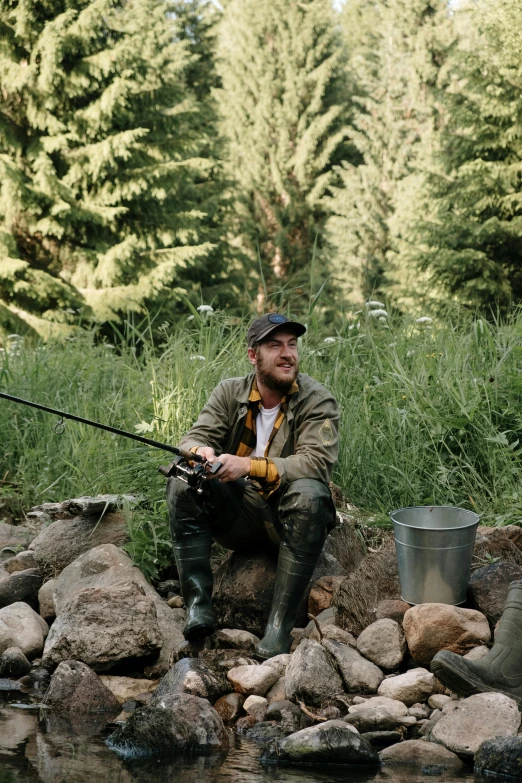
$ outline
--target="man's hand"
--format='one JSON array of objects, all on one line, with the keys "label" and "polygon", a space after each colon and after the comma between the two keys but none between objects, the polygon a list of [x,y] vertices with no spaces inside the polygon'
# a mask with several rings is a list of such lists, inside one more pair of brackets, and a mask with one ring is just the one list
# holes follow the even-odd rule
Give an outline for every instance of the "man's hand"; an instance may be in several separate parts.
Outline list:
[{"label": "man's hand", "polygon": [[222,464],[222,466],[216,474],[208,477],[208,479],[212,479],[216,478],[223,483],[233,481],[246,476],[250,470],[250,457],[240,457],[229,454],[221,454],[219,460]]},{"label": "man's hand", "polygon": [[196,454],[203,456],[211,465],[216,459],[215,450],[210,447],[200,447],[196,450]]}]

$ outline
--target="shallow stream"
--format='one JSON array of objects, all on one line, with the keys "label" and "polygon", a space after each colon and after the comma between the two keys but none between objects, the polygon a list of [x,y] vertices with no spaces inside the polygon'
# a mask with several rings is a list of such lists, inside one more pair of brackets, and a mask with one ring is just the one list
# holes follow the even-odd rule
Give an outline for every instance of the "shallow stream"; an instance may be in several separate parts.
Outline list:
[{"label": "shallow stream", "polygon": [[463,774],[447,773],[426,775],[419,771],[383,767],[380,771],[364,772],[344,767],[325,767],[293,768],[272,766],[264,770],[259,761],[260,747],[231,733],[231,746],[227,758],[183,758],[135,763],[122,762],[103,742],[110,732],[105,726],[105,719],[78,719],[73,716],[65,718],[40,709],[37,705],[19,702],[20,694],[0,694],[0,783],[247,783],[269,783],[274,780],[283,783],[334,783],[345,781],[360,783],[426,783],[431,779],[447,783],[461,783],[475,780],[472,771]]}]

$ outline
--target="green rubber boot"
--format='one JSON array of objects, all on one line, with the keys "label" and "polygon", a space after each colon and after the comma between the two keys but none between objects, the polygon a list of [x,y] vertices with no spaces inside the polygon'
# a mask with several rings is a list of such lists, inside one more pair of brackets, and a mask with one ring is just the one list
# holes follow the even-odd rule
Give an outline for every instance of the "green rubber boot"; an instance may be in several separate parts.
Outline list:
[{"label": "green rubber boot", "polygon": [[255,651],[256,658],[265,660],[280,654],[289,653],[292,642],[291,633],[294,627],[298,608],[313,573],[319,554],[310,556],[296,556],[283,542],[280,547],[272,607],[264,636],[256,646]]},{"label": "green rubber boot", "polygon": [[197,642],[209,635],[215,630],[216,618],[212,602],[213,577],[210,565],[210,554],[211,540],[209,536],[205,535],[191,538],[187,542],[173,544],[173,548],[181,586],[181,590],[187,613],[186,622],[183,632],[185,639],[190,642]]},{"label": "green rubber boot", "polygon": [[464,660],[461,656],[444,650],[438,653],[432,660],[431,669],[437,678],[458,695],[465,696],[485,692],[500,692],[511,697],[522,707],[522,582],[515,582],[510,585],[507,599],[493,646],[488,655],[476,662]]}]

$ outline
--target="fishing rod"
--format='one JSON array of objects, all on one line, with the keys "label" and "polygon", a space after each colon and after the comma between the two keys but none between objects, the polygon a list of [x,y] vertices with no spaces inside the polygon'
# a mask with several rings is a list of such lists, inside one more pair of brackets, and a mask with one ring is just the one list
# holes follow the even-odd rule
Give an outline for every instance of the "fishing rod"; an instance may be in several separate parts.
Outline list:
[{"label": "fishing rod", "polygon": [[[62,434],[65,428],[65,420],[71,420],[124,437],[134,440],[146,445],[175,454],[177,458],[167,467],[160,466],[159,471],[164,475],[168,477],[175,475],[196,489],[198,493],[202,493],[202,484],[208,474],[215,474],[221,468],[221,462],[209,463],[203,456],[142,436],[63,411],[46,406],[5,393],[0,392],[0,397],[9,401],[21,404],[59,416],[60,420],[55,427],[56,434]],[[194,467],[189,463],[200,463]]]}]

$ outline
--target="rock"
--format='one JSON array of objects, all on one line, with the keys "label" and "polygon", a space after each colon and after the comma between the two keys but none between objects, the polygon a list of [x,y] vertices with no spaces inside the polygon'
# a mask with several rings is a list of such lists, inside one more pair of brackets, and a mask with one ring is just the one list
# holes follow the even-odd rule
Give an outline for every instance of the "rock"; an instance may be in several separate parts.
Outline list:
[{"label": "rock", "polygon": [[386,678],[379,687],[378,692],[378,696],[385,696],[402,702],[408,706],[412,706],[416,702],[424,703],[432,695],[436,688],[436,683],[434,675],[430,672],[423,668],[416,668],[410,670],[404,674]]},{"label": "rock", "polygon": [[308,613],[315,616],[325,609],[331,606],[334,594],[344,579],[344,576],[324,576],[315,582],[311,588],[308,600]]},{"label": "rock", "polygon": [[285,673],[292,656],[289,654],[280,654],[264,661],[264,665],[268,666],[276,671],[279,677],[283,677]]},{"label": "rock", "polygon": [[402,625],[402,623],[405,613],[411,608],[409,604],[399,599],[385,599],[378,603],[375,610],[375,615],[377,620],[386,619],[391,619]]},{"label": "rock", "polygon": [[370,744],[359,735],[351,731],[343,721],[333,720],[318,725],[303,729],[283,739],[270,742],[261,757],[261,763],[276,762],[280,764],[339,764],[363,766],[375,768],[379,766],[379,757]]},{"label": "rock", "polygon": [[225,677],[222,673],[213,670],[200,660],[184,658],[176,663],[163,678],[154,693],[151,702],[151,706],[169,707],[173,699],[182,693],[188,693],[192,695],[207,699],[213,703],[230,690]]},{"label": "rock", "polygon": [[9,573],[6,571],[0,571],[0,608],[5,607],[18,602],[24,602],[36,607],[38,591],[43,583],[42,574],[38,568],[29,568],[24,570]]},{"label": "rock", "polygon": [[406,642],[404,634],[398,623],[391,619],[382,619],[373,623],[364,630],[357,639],[357,649],[363,656],[381,668],[389,671],[397,668],[402,661],[406,650]]},{"label": "rock", "polygon": [[255,659],[239,655],[237,650],[219,650],[205,649],[201,650],[200,645],[195,656],[191,655],[185,655],[182,657],[197,657],[212,668],[216,669],[225,674],[232,669],[241,666],[246,666],[248,665],[257,666],[261,664]]},{"label": "rock", "polygon": [[9,558],[21,548],[25,549],[34,536],[34,532],[29,528],[25,526],[19,526],[8,524],[4,522],[0,522],[0,561],[4,561]]},{"label": "rock", "polygon": [[53,665],[69,659],[81,660],[96,671],[107,671],[115,664],[125,659],[146,657],[156,652],[162,645],[162,639],[157,620],[156,608],[153,600],[140,585],[134,582],[123,582],[109,587],[87,588],[73,594],[69,601],[64,605],[52,626],[44,648],[43,660],[46,665]]},{"label": "rock", "polygon": [[0,609],[0,653],[11,647],[18,647],[29,659],[33,659],[41,653],[44,647],[45,638],[49,629],[47,623],[29,606],[21,601]]},{"label": "rock", "polygon": [[459,701],[454,709],[443,715],[433,728],[431,733],[434,740],[461,756],[473,756],[485,740],[495,737],[515,737],[521,724],[521,718],[516,702],[504,694],[498,693],[480,693]]},{"label": "rock", "polygon": [[489,648],[485,646],[480,646],[472,648],[468,653],[466,653],[463,657],[468,660],[472,661],[476,661],[480,660],[486,656],[487,656],[489,652]]},{"label": "rock", "polygon": [[218,649],[231,649],[243,651],[246,655],[252,655],[255,650],[255,645],[259,642],[259,638],[253,634],[243,630],[235,629],[220,629],[213,634],[210,640],[212,646]]},{"label": "rock", "polygon": [[216,711],[225,723],[231,723],[236,721],[241,714],[245,697],[241,694],[234,692],[225,695],[218,699],[214,706]]},{"label": "rock", "polygon": [[487,775],[497,775],[508,776],[519,780],[522,776],[522,737],[516,736],[517,737],[499,738],[495,738],[489,739],[483,742],[477,751],[474,758],[474,768],[476,773]]},{"label": "rock", "polygon": [[183,608],[184,604],[183,600],[181,596],[172,596],[174,597],[168,599],[167,601],[167,605],[171,608]]},{"label": "rock", "polygon": [[260,745],[265,745],[269,742],[275,739],[281,739],[286,736],[280,724],[273,721],[262,721],[256,723],[254,726],[246,728],[243,735],[248,739]]},{"label": "rock", "polygon": [[[322,628],[322,638],[336,641],[354,648],[357,648],[357,639],[350,633],[332,624]],[[316,629],[310,633],[309,638],[320,641],[319,634]]]},{"label": "rock", "polygon": [[[122,545],[127,541],[128,537],[124,516],[120,513],[108,513],[100,520],[99,515],[102,511],[96,511],[93,515],[75,517],[58,520],[43,529],[30,545],[37,563],[48,573],[55,573],[61,571],[82,554],[95,547],[105,544]],[[103,510],[104,505],[101,501],[98,505]]]},{"label": "rock", "polygon": [[254,557],[250,555],[232,552],[219,567],[215,574],[213,601],[218,620],[218,625],[228,628],[243,629],[262,637],[268,618],[272,602],[277,563],[274,555],[270,553]]},{"label": "rock", "polygon": [[31,668],[31,664],[19,647],[7,647],[0,656],[0,677],[7,677],[18,678],[27,675]]},{"label": "rock", "polygon": [[70,660],[61,662],[52,676],[49,687],[43,699],[43,704],[57,710],[72,710],[76,713],[81,712],[112,712],[116,715],[120,710],[120,703],[114,695],[88,666],[78,661]]},{"label": "rock", "polygon": [[383,599],[400,599],[400,587],[397,560],[394,541],[390,540],[384,543],[380,550],[365,557],[356,569],[352,571],[340,585],[334,597],[333,603],[338,611],[338,624],[343,628],[355,634],[359,634],[375,620],[376,607]]},{"label": "rock", "polygon": [[491,634],[488,622],[485,616],[478,611],[439,603],[415,605],[405,614],[403,624],[404,631],[409,650],[414,660],[428,667],[436,652],[445,649],[462,655],[475,646],[486,643],[490,640]]},{"label": "rock", "polygon": [[381,696],[377,696],[366,699],[361,703],[350,706],[347,714],[352,715],[357,713],[361,713],[371,708],[380,707],[384,707],[385,708],[398,719],[404,717],[408,714],[408,709],[404,703],[395,699]]},{"label": "rock", "polygon": [[509,586],[512,581],[518,581],[522,579],[522,566],[507,562],[497,562],[481,567],[471,575],[469,586],[469,592],[475,608],[486,616],[491,626],[495,625],[501,617],[507,597]]},{"label": "rock", "polygon": [[[285,686],[288,699],[295,701],[303,701],[306,705],[321,706],[324,700],[342,690],[342,680],[337,672],[332,658],[321,644],[312,640],[304,639],[293,654],[285,674]],[[328,642],[333,645],[337,643]]]},{"label": "rock", "polygon": [[158,680],[138,679],[129,677],[108,675],[101,675],[99,678],[104,685],[112,692],[121,705],[130,700],[136,700],[141,701],[140,697],[150,694],[158,687]]},{"label": "rock", "polygon": [[254,695],[250,695],[245,701],[243,705],[244,712],[253,717],[258,721],[262,721],[264,720],[268,705],[267,699],[263,697]]},{"label": "rock", "polygon": [[53,578],[44,583],[38,591],[38,602],[40,615],[47,621],[53,620],[56,616],[53,591],[57,580]]},{"label": "rock", "polygon": [[33,552],[29,550],[25,550],[10,558],[9,558],[3,562],[3,569],[11,574],[16,572],[39,567],[35,560]]},{"label": "rock", "polygon": [[169,709],[149,706],[134,712],[123,726],[119,727],[107,740],[108,746],[120,756],[129,759],[164,757],[182,752],[188,752],[196,755],[227,752],[229,744],[228,735],[222,720],[216,711],[206,699],[184,693],[172,699]]},{"label": "rock", "polygon": [[384,677],[382,671],[374,664],[366,659],[356,650],[349,646],[330,639],[323,639],[322,645],[332,656],[335,660],[341,673],[345,686],[348,691],[360,691],[368,693],[372,693],[376,692]]},{"label": "rock", "polygon": [[283,700],[286,700],[286,677],[284,676],[279,678],[275,684],[269,690],[266,695],[267,700],[269,704]]},{"label": "rock", "polygon": [[396,764],[424,767],[437,767],[443,769],[450,769],[454,770],[464,768],[464,764],[458,756],[441,745],[421,740],[406,740],[387,748],[380,753],[380,757],[386,766]]},{"label": "rock", "polygon": [[522,565],[522,539],[520,528],[514,525],[508,525],[501,527],[496,527],[478,526],[473,553],[474,560],[478,560],[483,562],[486,558],[498,561],[511,562],[517,565]]},{"label": "rock", "polygon": [[412,707],[408,708],[408,715],[414,717],[417,721],[421,721],[429,718],[431,711],[429,707],[425,704],[414,704]]},{"label": "rock", "polygon": [[382,705],[370,706],[352,714],[348,714],[344,719],[347,723],[356,727],[360,733],[375,731],[389,731],[394,730],[405,723],[406,717],[400,717],[393,711]]},{"label": "rock", "polygon": [[428,702],[429,707],[435,710],[442,710],[444,706],[452,701],[451,697],[441,694],[434,694],[429,697]]},{"label": "rock", "polygon": [[261,665],[255,665],[239,666],[228,671],[227,678],[237,692],[247,695],[253,695],[264,696],[276,682],[279,679],[276,671],[270,667],[263,664]]},{"label": "rock", "polygon": [[186,613],[184,609],[177,609],[167,606],[148,585],[146,589],[154,601],[157,614],[157,620],[162,640],[162,646],[157,660],[151,665],[145,668],[144,673],[149,677],[155,678],[160,677],[168,672],[173,660],[177,660],[180,650],[187,643],[182,633],[186,620]]},{"label": "rock", "polygon": [[381,749],[386,748],[399,742],[404,738],[401,731],[391,731],[378,731],[366,732],[360,736],[369,741],[372,746],[378,750]]}]

